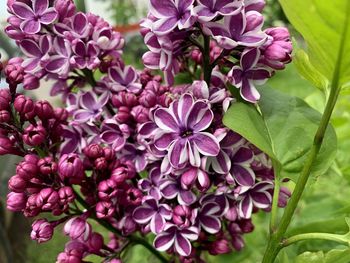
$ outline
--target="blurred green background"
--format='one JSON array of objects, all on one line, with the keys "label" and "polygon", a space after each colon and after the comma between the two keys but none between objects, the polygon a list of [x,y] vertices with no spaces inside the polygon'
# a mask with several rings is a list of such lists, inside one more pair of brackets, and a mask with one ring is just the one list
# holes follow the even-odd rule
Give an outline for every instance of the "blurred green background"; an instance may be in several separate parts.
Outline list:
[{"label": "blurred green background", "polygon": [[[349,230],[343,218],[350,215],[350,188],[350,156],[348,152],[350,148],[350,90],[344,90],[340,100],[337,105],[332,121],[338,136],[338,152],[336,162],[321,178],[311,178],[288,233],[293,234],[318,231],[334,233],[345,233]],[[0,175],[0,262],[2,262],[1,256],[5,253],[3,248],[7,247],[12,255],[12,262],[42,263],[55,262],[58,253],[63,251],[66,239],[59,228],[52,241],[39,245],[29,240],[30,222],[18,214],[11,214],[5,211],[3,202],[6,198],[8,177],[12,175],[16,160],[14,158],[2,157],[0,161],[1,170]],[[286,70],[277,73],[266,85],[291,95],[297,96],[303,99],[317,110],[322,111],[325,103],[324,95],[299,76],[293,64],[289,64]],[[267,237],[269,214],[259,213],[254,216],[255,231],[245,236],[246,247],[240,252],[235,252],[229,255],[206,258],[211,262],[232,262],[251,263],[260,262],[267,242]],[[310,262],[310,258],[305,262],[302,253],[306,251],[315,252],[315,262],[320,263],[317,256],[335,248],[341,249],[346,248],[330,241],[307,241],[300,242],[285,249],[281,252],[277,262],[285,263],[294,262],[300,263]],[[119,26],[123,26],[135,23],[147,12],[136,5],[137,1],[119,0],[99,0],[95,3],[103,2],[108,10],[109,21]],[[135,31],[127,32],[126,39],[127,43],[124,57],[127,64],[132,64],[141,67],[141,57],[146,49],[140,36]],[[289,25],[278,2],[274,0],[269,0],[266,10],[266,20],[267,26]],[[128,253],[129,262],[137,263],[146,262],[156,262],[148,252],[138,246]],[[11,55],[18,51],[1,37],[1,45]],[[86,261],[100,262],[99,258],[90,257]],[[289,30],[298,38],[293,29]],[[291,182],[288,187],[293,187]]]}]

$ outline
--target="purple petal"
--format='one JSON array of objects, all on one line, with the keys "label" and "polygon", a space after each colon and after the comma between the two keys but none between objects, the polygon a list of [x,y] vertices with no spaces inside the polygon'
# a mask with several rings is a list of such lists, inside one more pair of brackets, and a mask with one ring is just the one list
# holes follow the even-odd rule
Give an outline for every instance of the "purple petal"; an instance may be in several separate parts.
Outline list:
[{"label": "purple petal", "polygon": [[166,0],[162,1],[156,0],[151,0],[150,3],[150,10],[152,14],[159,18],[161,17],[165,17],[176,16],[177,14],[177,10],[172,0]]},{"label": "purple petal", "polygon": [[254,155],[252,150],[245,147],[241,147],[235,154],[233,158],[234,163],[248,163],[253,161]]},{"label": "purple petal", "polygon": [[29,6],[24,3],[20,2],[17,1],[12,4],[12,9],[14,14],[20,18],[25,19],[31,19],[35,16],[32,10]]},{"label": "purple petal", "polygon": [[240,93],[243,99],[250,102],[255,103],[260,99],[260,95],[256,88],[255,87],[252,81],[244,79],[242,83],[242,86],[240,90]]},{"label": "purple petal", "polygon": [[255,175],[253,171],[249,168],[242,166],[238,165],[234,165],[231,170],[231,174],[233,175],[237,182],[239,184],[242,186],[253,186],[255,183]]},{"label": "purple petal", "polygon": [[166,251],[172,247],[174,243],[175,239],[175,237],[173,234],[169,234],[169,233],[164,232],[160,234],[156,236],[156,237],[153,244],[156,249],[160,251]]},{"label": "purple petal", "polygon": [[227,27],[230,31],[231,37],[235,40],[241,39],[240,38],[246,26],[246,19],[244,14],[243,11],[235,15],[230,16],[226,17],[225,18],[224,22]]},{"label": "purple petal", "polygon": [[74,16],[73,23],[73,28],[75,32],[79,33],[83,33],[88,23],[86,16],[83,13],[79,12]]},{"label": "purple petal", "polygon": [[211,216],[202,216],[200,219],[201,225],[205,231],[211,234],[214,234],[219,232],[221,228],[221,224],[219,219],[215,217]]},{"label": "purple petal", "polygon": [[189,256],[191,252],[192,248],[191,243],[185,237],[180,234],[177,234],[175,240],[175,250],[182,256]]},{"label": "purple petal", "polygon": [[184,190],[181,190],[179,191],[178,200],[181,205],[189,205],[193,204],[196,200],[196,196],[193,192]]},{"label": "purple petal", "polygon": [[94,109],[96,104],[96,97],[91,93],[93,92],[86,92],[81,96],[80,101],[81,106],[85,108],[86,109]]},{"label": "purple petal", "polygon": [[137,223],[141,224],[145,224],[149,222],[155,214],[156,212],[152,209],[147,207],[141,206],[143,207],[138,207],[134,210],[133,214],[133,218]]},{"label": "purple petal", "polygon": [[253,207],[252,201],[250,196],[247,196],[243,198],[239,204],[239,214],[241,218],[249,219],[250,218],[252,213]]},{"label": "purple petal", "polygon": [[176,135],[175,137],[174,133],[167,133],[160,135],[160,137],[155,139],[154,145],[160,150],[164,150],[168,149],[169,145],[176,139]]},{"label": "purple petal", "polygon": [[265,33],[261,32],[250,32],[246,33],[240,37],[239,42],[242,45],[249,47],[257,47],[261,45],[266,41],[267,37]]},{"label": "purple petal", "polygon": [[174,106],[174,113],[175,113],[177,118],[183,123],[186,123],[187,117],[189,114],[189,110],[192,108],[193,104],[193,99],[192,95],[188,94],[183,94],[185,95],[182,95],[178,102],[178,104],[173,104]]},{"label": "purple petal", "polygon": [[174,117],[169,111],[170,110],[166,109],[161,108],[157,110],[156,111],[154,115],[154,120],[158,127],[162,129],[162,130],[174,132],[178,131],[179,128],[177,123]]},{"label": "purple petal", "polygon": [[212,158],[212,167],[214,171],[220,174],[227,174],[229,171],[231,167],[231,161],[229,157],[224,151],[220,151],[218,155],[217,156]]},{"label": "purple petal", "polygon": [[46,10],[42,15],[40,19],[40,21],[42,24],[46,24],[47,25],[52,23],[56,20],[58,15],[57,11],[53,8],[50,8]]},{"label": "purple petal", "polygon": [[150,223],[150,227],[151,231],[155,234],[158,234],[163,231],[166,222],[165,219],[158,213],[156,213],[152,218]]},{"label": "purple petal", "polygon": [[211,111],[206,103],[202,101],[198,101],[193,104],[193,106],[188,114],[187,127],[191,128],[194,132],[198,132],[207,129],[210,125],[213,119],[214,115],[212,111]]},{"label": "purple petal", "polygon": [[21,23],[20,27],[23,32],[29,34],[35,34],[39,32],[41,28],[40,22],[35,20],[33,20],[29,19],[31,20],[25,20]]},{"label": "purple petal", "polygon": [[251,69],[257,64],[258,60],[260,57],[260,51],[256,48],[252,48],[254,49],[247,50],[243,52],[241,59],[241,66],[244,71],[248,71],[246,70]]},{"label": "purple petal", "polygon": [[165,35],[172,31],[177,25],[178,24],[178,20],[177,17],[172,17],[168,18],[162,18],[157,21],[153,24],[153,31],[160,35]]},{"label": "purple petal", "polygon": [[47,0],[32,0],[33,4],[33,9],[35,13],[35,14],[39,15],[43,14],[45,10],[47,10],[49,5],[49,1]]},{"label": "purple petal", "polygon": [[185,139],[177,139],[170,147],[168,151],[168,154],[169,160],[172,166],[178,168],[182,167],[188,160],[189,156],[188,155],[188,141]]},{"label": "purple petal", "polygon": [[166,185],[162,185],[161,188],[161,192],[165,199],[171,199],[175,198],[178,194],[178,188],[176,183],[167,183]]},{"label": "purple petal", "polygon": [[215,137],[211,134],[204,132],[202,132],[195,135],[191,138],[191,141],[194,142],[197,147],[198,150],[202,155],[207,156],[216,156],[218,155],[220,151],[220,147],[218,142]]},{"label": "purple petal", "polygon": [[252,69],[245,73],[245,77],[249,79],[256,80],[264,80],[270,77],[271,75],[271,74],[268,70],[264,69]]}]

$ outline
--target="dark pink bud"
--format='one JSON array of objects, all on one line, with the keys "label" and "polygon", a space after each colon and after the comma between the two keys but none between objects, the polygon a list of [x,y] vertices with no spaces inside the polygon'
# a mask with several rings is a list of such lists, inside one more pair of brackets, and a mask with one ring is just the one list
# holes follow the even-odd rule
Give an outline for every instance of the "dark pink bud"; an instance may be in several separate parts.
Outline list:
[{"label": "dark pink bud", "polygon": [[145,107],[147,108],[151,108],[151,107],[155,106],[155,105],[157,101],[157,96],[155,92],[153,90],[149,89],[150,90],[144,90],[141,94],[139,100],[140,104]]},{"label": "dark pink bud", "polygon": [[66,18],[72,17],[75,14],[76,8],[74,4],[73,0],[57,0],[54,5],[59,17],[59,21],[63,21]]},{"label": "dark pink bud", "polygon": [[93,159],[95,159],[103,156],[104,154],[103,150],[101,146],[97,144],[91,144],[89,145],[83,149],[83,153],[84,153],[86,157]]},{"label": "dark pink bud", "polygon": [[17,28],[21,27],[20,26],[23,21],[23,20],[15,16],[10,16],[9,18],[8,16],[7,22],[11,25]]},{"label": "dark pink bud", "polygon": [[41,211],[41,208],[37,206],[37,200],[38,194],[33,194],[28,198],[24,212],[24,215],[27,217],[34,217],[38,215]]},{"label": "dark pink bud", "polygon": [[232,236],[234,235],[241,234],[242,232],[242,231],[239,225],[236,223],[231,222],[228,226],[228,230],[229,232]]},{"label": "dark pink bud", "polygon": [[34,105],[33,101],[29,98],[23,95],[18,95],[15,99],[14,103],[14,107],[18,113],[23,114],[31,112],[34,110]]},{"label": "dark pink bud", "polygon": [[89,240],[88,239],[87,246],[89,247],[89,251],[92,253],[98,253],[102,248],[104,244],[104,241],[103,236],[97,233],[92,233]]},{"label": "dark pink bud", "polygon": [[91,234],[91,225],[84,219],[80,217],[74,217],[69,220],[66,223],[64,227],[64,233],[69,236],[73,239],[79,239],[85,242],[90,238]]},{"label": "dark pink bud", "polygon": [[114,159],[115,159],[115,152],[112,148],[108,147],[104,147],[103,150],[105,159],[108,161],[110,161]]},{"label": "dark pink bud", "polygon": [[99,183],[98,188],[98,196],[100,200],[105,201],[109,201],[116,196],[117,192],[117,185],[115,181],[111,179],[109,179]]},{"label": "dark pink bud", "polygon": [[58,166],[56,162],[54,162],[52,157],[46,157],[44,158],[39,160],[37,166],[38,166],[41,173],[45,175],[53,174],[53,173],[57,172]]},{"label": "dark pink bud", "polygon": [[41,125],[33,126],[35,125],[29,125],[24,131],[22,138],[25,143],[30,146],[37,146],[41,144],[45,141],[46,137],[46,133],[47,135],[45,128]]},{"label": "dark pink bud", "polygon": [[66,244],[64,252],[58,255],[56,263],[81,263],[84,256],[88,249],[88,247],[83,243],[77,240],[73,240]]},{"label": "dark pink bud", "polygon": [[14,149],[13,146],[13,144],[9,138],[0,136],[0,155],[4,155],[12,153]]},{"label": "dark pink bud", "polygon": [[173,221],[176,225],[180,226],[189,227],[191,224],[192,226],[191,218],[192,220],[192,211],[188,206],[182,205],[178,205],[174,208],[173,213]]},{"label": "dark pink bud", "polygon": [[211,255],[217,255],[230,253],[232,251],[229,244],[228,240],[224,239],[218,239],[210,244],[209,249],[210,250],[208,250]]},{"label": "dark pink bud", "polygon": [[149,109],[146,108],[140,105],[133,107],[131,113],[135,120],[139,123],[144,123],[150,120],[149,117]]},{"label": "dark pink bud", "polygon": [[243,233],[249,233],[253,232],[254,228],[254,226],[251,220],[252,219],[243,219],[239,221],[238,220],[238,224]]},{"label": "dark pink bud", "polygon": [[137,98],[135,94],[122,91],[112,97],[112,104],[117,108],[119,108],[123,106],[131,108],[132,107],[138,104],[138,102]]},{"label": "dark pink bud", "polygon": [[101,218],[101,219],[105,218],[109,218],[114,214],[115,210],[115,204],[114,206],[112,202],[108,202],[105,201],[97,203],[96,208],[96,214],[97,218]]},{"label": "dark pink bud", "polygon": [[10,192],[7,196],[7,209],[11,211],[18,212],[23,210],[26,206],[27,197],[24,193],[20,193]]},{"label": "dark pink bud", "polygon": [[17,175],[18,175],[23,178],[23,179],[28,181],[37,175],[38,171],[38,167],[37,165],[38,159],[36,159],[36,155],[26,155],[25,157],[25,161],[22,162],[17,165],[16,170]]},{"label": "dark pink bud", "polygon": [[202,54],[198,49],[194,49],[191,53],[191,56],[192,60],[198,64],[202,64]]},{"label": "dark pink bud", "polygon": [[124,205],[129,206],[127,205],[132,205],[136,206],[141,204],[142,202],[143,195],[141,191],[139,189],[135,188],[131,188],[127,190],[125,196],[123,196],[123,201]]},{"label": "dark pink bud", "polygon": [[69,115],[67,110],[62,108],[56,108],[54,111],[54,116],[56,120],[63,122],[67,120],[68,116]]},{"label": "dark pink bud", "polygon": [[22,82],[23,82],[24,76],[24,69],[22,66],[23,59],[19,58],[13,58],[8,61],[8,63],[5,68],[4,73],[5,73],[7,82],[11,85],[17,85]]},{"label": "dark pink bud", "polygon": [[24,89],[29,90],[31,90],[39,88],[40,84],[40,79],[34,75],[33,75],[28,74],[24,75],[23,85]]},{"label": "dark pink bud", "polygon": [[262,15],[258,13],[254,12],[250,12],[252,13],[247,14],[246,20],[247,18],[246,27],[246,32],[251,31],[258,27],[261,23],[262,24],[264,19]]},{"label": "dark pink bud", "polygon": [[53,189],[51,188],[44,188],[46,189],[42,189],[38,195],[37,194],[36,203],[37,207],[41,207],[44,211],[48,211],[53,209],[57,207],[59,199],[58,193]]},{"label": "dark pink bud", "polygon": [[11,95],[9,90],[7,89],[0,89],[0,110],[7,110],[9,107],[9,105],[11,101]]},{"label": "dark pink bud", "polygon": [[97,158],[94,162],[94,165],[97,170],[103,170],[107,169],[108,165],[108,163],[106,159],[104,158],[106,157],[99,157],[101,158]]},{"label": "dark pink bud", "polygon": [[127,161],[123,164],[120,164],[119,166],[112,170],[111,179],[115,181],[118,184],[124,183],[125,181],[134,177],[136,173],[135,167],[131,161]]},{"label": "dark pink bud", "polygon": [[31,239],[36,241],[39,243],[43,243],[48,241],[51,240],[52,236],[53,236],[54,228],[51,223],[50,223],[45,219],[39,219],[35,221],[34,222],[32,225]]},{"label": "dark pink bud", "polygon": [[37,101],[35,104],[35,112],[38,117],[42,120],[46,120],[50,119],[54,117],[54,111],[51,105],[48,101],[42,100],[44,101]]},{"label": "dark pink bud", "polygon": [[160,106],[165,107],[169,107],[172,101],[172,99],[169,95],[165,93],[158,97],[158,101],[157,101]]},{"label": "dark pink bud", "polygon": [[21,176],[17,175],[11,177],[8,183],[8,186],[11,191],[18,193],[23,193],[26,189],[27,185],[27,181],[22,178]]},{"label": "dark pink bud", "polygon": [[132,120],[132,116],[128,107],[122,106],[118,109],[118,114],[117,112],[115,119],[116,117],[116,120],[120,123],[126,123]]},{"label": "dark pink bud", "polygon": [[11,120],[11,116],[9,112],[10,111],[5,110],[1,110],[0,113],[0,123],[7,123]]},{"label": "dark pink bud", "polygon": [[204,171],[198,168],[191,168],[181,175],[181,184],[184,189],[189,189],[195,184],[196,184],[199,190],[203,191],[209,188],[211,183],[208,174]]},{"label": "dark pink bud", "polygon": [[241,235],[236,235],[232,237],[232,239],[231,243],[233,247],[236,251],[239,251],[243,249],[245,244],[243,239]]},{"label": "dark pink bud", "polygon": [[84,176],[83,163],[77,154],[72,153],[70,154],[65,154],[61,157],[58,165],[58,169],[59,175],[62,181],[63,181],[67,178],[70,182],[74,184],[75,183],[77,184],[81,182]]},{"label": "dark pink bud", "polygon": [[66,187],[63,187],[58,190],[58,194],[60,199],[59,201],[61,205],[64,205],[73,202],[75,199],[75,195],[72,188],[68,186],[64,186]]}]

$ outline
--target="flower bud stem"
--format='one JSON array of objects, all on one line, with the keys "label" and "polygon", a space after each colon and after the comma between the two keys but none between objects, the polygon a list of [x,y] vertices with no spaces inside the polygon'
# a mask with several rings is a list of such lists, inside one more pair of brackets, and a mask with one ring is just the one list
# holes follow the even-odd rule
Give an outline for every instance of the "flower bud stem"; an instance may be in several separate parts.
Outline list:
[{"label": "flower bud stem", "polygon": [[345,245],[350,245],[350,240],[345,236],[347,235],[341,235],[326,233],[305,233],[303,234],[299,234],[288,238],[283,241],[281,245],[284,247],[286,247],[290,245],[299,241],[309,240],[318,239],[334,241]]}]

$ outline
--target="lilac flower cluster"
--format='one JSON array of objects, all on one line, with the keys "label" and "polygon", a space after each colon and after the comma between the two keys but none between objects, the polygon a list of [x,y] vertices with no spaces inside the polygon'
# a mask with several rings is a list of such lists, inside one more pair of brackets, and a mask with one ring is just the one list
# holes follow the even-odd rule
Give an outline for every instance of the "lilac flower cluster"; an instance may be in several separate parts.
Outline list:
[{"label": "lilac flower cluster", "polygon": [[[180,66],[189,51],[193,49],[193,45],[203,49],[198,42],[201,38],[214,40],[222,50],[221,54],[216,56],[216,64],[220,65],[221,72],[228,72],[225,76],[225,81],[239,89],[242,97],[246,101],[255,103],[259,100],[260,95],[255,86],[263,83],[273,75],[274,70],[284,69],[286,63],[291,61],[292,45],[288,30],[284,28],[270,28],[263,30],[264,17],[261,13],[265,4],[265,0],[188,0],[178,1],[168,0],[162,1],[150,0],[150,11],[147,18],[142,23],[143,28],[142,32],[145,38],[145,42],[150,51],[145,54],[143,58],[145,66],[152,69],[159,69],[165,72],[166,80],[171,86],[174,82],[174,77],[180,70]],[[198,49],[194,55],[198,60]]]},{"label": "lilac flower cluster", "polygon": [[[215,255],[241,250],[244,246],[243,234],[253,231],[252,215],[260,210],[270,211],[274,190],[274,172],[269,157],[239,135],[224,126],[222,119],[230,104],[236,101],[229,89],[229,85],[237,86],[244,100],[255,103],[260,97],[254,85],[272,76],[273,70],[283,69],[286,63],[290,62],[291,44],[288,31],[283,28],[262,30],[263,18],[260,12],[264,5],[264,0],[249,0],[223,1],[210,0],[150,1],[150,13],[143,22],[141,32],[150,51],[143,56],[144,64],[149,68],[139,71],[123,62],[121,49],[124,44],[123,37],[101,18],[94,15],[77,12],[72,0],[8,0],[8,9],[11,15],[8,20],[7,34],[16,41],[24,54],[24,58],[12,58],[3,70],[10,89],[0,90],[0,155],[11,154],[23,157],[9,183],[8,210],[22,212],[28,217],[37,217],[32,226],[31,238],[41,244],[51,239],[57,226],[63,225],[64,233],[70,240],[57,258],[58,263],[81,262],[90,254],[98,255],[107,262],[118,262],[130,244],[145,244],[145,237],[153,237],[153,246],[145,245],[164,262],[171,259],[157,251],[164,251],[183,262],[204,262],[201,258],[203,250]],[[17,91],[17,86],[22,83],[26,89],[39,88],[41,80],[54,80],[51,95],[60,94],[65,107],[55,109],[46,101],[35,101]],[[99,233],[94,232],[94,221],[105,227],[110,235],[109,241]],[[285,206],[290,194],[283,186],[278,197],[280,206]],[[175,85],[174,78],[180,72],[189,75],[187,83]],[[153,74],[150,69],[161,69],[164,73],[165,85],[161,76]],[[50,221],[42,214],[48,212],[59,219]]]}]

